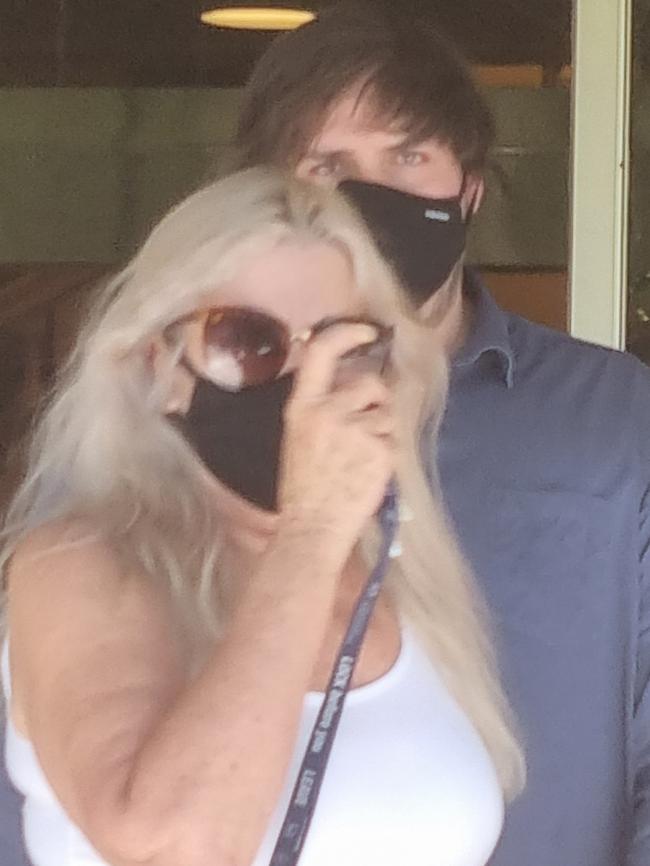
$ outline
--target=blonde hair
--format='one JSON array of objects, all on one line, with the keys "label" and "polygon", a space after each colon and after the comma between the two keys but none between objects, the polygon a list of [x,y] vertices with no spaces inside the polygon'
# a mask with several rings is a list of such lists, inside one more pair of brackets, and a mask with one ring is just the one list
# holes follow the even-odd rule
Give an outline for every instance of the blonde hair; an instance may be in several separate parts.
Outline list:
[{"label": "blonde hair", "polygon": [[[96,527],[125,561],[163,581],[184,615],[203,622],[205,634],[217,639],[224,625],[228,600],[227,569],[216,567],[223,562],[224,547],[217,516],[209,500],[200,465],[189,445],[164,417],[166,377],[154,382],[147,359],[147,347],[173,322],[196,309],[226,281],[234,277],[247,258],[286,240],[324,241],[346,250],[369,315],[396,324],[394,355],[397,409],[403,443],[397,480],[414,518],[402,524],[403,555],[393,563],[388,580],[399,610],[418,633],[450,689],[480,733],[494,761],[506,796],[514,795],[524,782],[523,760],[499,680],[484,610],[437,497],[432,497],[418,457],[424,422],[440,418],[446,387],[446,366],[433,334],[404,315],[393,275],[375,250],[357,217],[338,194],[321,190],[268,169],[255,168],[226,177],[190,196],[160,222],[133,260],[106,287],[64,371],[33,437],[28,473],[9,510],[0,567],[5,567],[20,539],[42,524],[79,517]],[[377,545],[371,531],[362,546],[370,558]]]}]

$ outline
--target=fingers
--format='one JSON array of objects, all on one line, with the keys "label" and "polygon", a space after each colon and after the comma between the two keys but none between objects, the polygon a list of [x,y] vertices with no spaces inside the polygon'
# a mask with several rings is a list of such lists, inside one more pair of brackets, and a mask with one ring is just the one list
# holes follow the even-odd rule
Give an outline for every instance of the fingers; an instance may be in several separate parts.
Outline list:
[{"label": "fingers", "polygon": [[396,426],[394,417],[391,411],[384,407],[379,407],[370,411],[365,411],[358,419],[358,424],[364,431],[367,435],[387,440],[394,445],[396,444]]},{"label": "fingers", "polygon": [[332,410],[343,415],[348,415],[359,412],[363,412],[380,407],[389,408],[391,403],[391,392],[384,382],[377,376],[372,374],[364,374],[336,390],[329,395],[328,401]]},{"label": "fingers", "polygon": [[349,351],[366,343],[372,343],[377,337],[377,330],[369,324],[347,324],[330,327],[306,346],[303,362],[297,372],[293,395],[294,401],[299,402],[318,399],[331,392],[340,358]]},{"label": "fingers", "polygon": [[324,332],[309,345],[297,374],[293,395],[285,409],[285,421],[280,502],[283,513],[291,516],[336,533],[350,545],[356,543],[366,521],[377,509],[396,464],[396,423],[392,409],[391,390],[377,373],[359,373],[342,383],[337,377],[341,357],[351,350],[376,339],[376,331],[372,326],[344,325]]}]

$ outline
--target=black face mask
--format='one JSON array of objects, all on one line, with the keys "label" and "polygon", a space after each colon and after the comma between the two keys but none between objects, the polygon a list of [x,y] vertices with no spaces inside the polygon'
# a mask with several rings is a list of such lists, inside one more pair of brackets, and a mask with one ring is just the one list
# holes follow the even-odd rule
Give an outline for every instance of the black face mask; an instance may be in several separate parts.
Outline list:
[{"label": "black face mask", "polygon": [[193,447],[202,461],[218,480],[250,502],[266,510],[277,510],[277,500],[281,448],[283,433],[283,412],[293,386],[293,375],[288,374],[272,381],[235,392],[224,389],[204,378],[198,377],[190,407],[186,415],[171,415],[171,420]]},{"label": "black face mask", "polygon": [[[461,201],[465,186],[464,180],[458,196],[442,199],[429,199],[384,186],[355,180],[345,180],[338,187],[360,212],[382,254],[392,266],[415,306],[419,307],[441,288],[464,251],[466,240],[466,230],[469,220],[463,221]],[[468,218],[473,209],[473,201],[468,208]]]}]

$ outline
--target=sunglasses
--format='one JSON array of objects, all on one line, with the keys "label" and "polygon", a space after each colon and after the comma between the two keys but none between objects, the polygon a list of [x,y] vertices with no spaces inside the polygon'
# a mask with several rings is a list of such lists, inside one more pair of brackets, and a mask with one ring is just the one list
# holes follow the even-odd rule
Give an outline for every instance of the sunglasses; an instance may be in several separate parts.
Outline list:
[{"label": "sunglasses", "polygon": [[186,351],[184,361],[195,375],[199,375],[230,391],[237,391],[267,383],[277,378],[285,369],[295,344],[305,344],[333,326],[344,324],[362,324],[372,326],[378,335],[375,340],[356,347],[341,357],[337,370],[337,383],[365,372],[383,373],[389,361],[392,341],[393,329],[363,316],[327,317],[306,330],[292,334],[285,323],[271,315],[255,308],[242,306],[220,306],[197,312],[180,320],[175,325],[182,325]]}]

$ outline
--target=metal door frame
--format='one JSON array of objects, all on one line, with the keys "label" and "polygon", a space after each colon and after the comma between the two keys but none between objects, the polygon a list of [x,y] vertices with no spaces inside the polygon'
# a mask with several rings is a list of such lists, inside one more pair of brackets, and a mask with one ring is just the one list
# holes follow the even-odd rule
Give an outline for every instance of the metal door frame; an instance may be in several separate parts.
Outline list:
[{"label": "metal door frame", "polygon": [[569,328],[572,336],[619,349],[624,349],[627,291],[628,200],[630,155],[629,137],[630,87],[632,43],[632,0],[576,0],[574,12],[573,45],[571,216],[569,290]]}]

